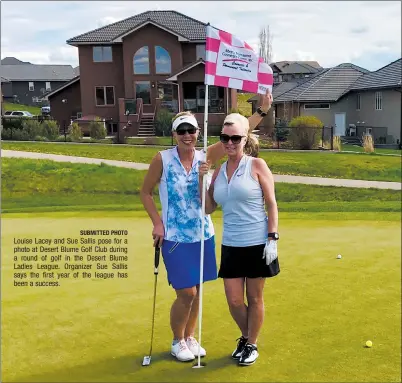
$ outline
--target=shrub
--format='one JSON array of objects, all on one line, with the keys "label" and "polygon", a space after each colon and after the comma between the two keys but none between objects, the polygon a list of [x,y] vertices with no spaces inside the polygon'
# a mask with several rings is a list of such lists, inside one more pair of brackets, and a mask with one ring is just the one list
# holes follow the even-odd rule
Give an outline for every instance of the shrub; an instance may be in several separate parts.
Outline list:
[{"label": "shrub", "polygon": [[16,129],[12,131],[12,135],[11,139],[13,140],[20,141],[28,141],[32,139],[26,130],[18,129]]},{"label": "shrub", "polygon": [[3,117],[2,120],[3,129],[6,128],[7,128],[13,131],[17,129],[23,129],[22,123],[26,120],[22,118],[13,118]]},{"label": "shrub", "polygon": [[104,139],[106,136],[107,131],[103,123],[99,118],[94,121],[91,121],[89,124],[90,137],[93,139],[97,140],[98,139]]},{"label": "shrub", "polygon": [[155,119],[155,134],[158,136],[171,136],[172,119],[175,115],[169,111],[169,110],[165,108],[161,108],[158,112]]},{"label": "shrub", "polygon": [[71,142],[73,141],[71,137],[69,135],[63,136],[65,135],[62,135],[58,136],[55,140],[55,142]]},{"label": "shrub", "polygon": [[10,140],[12,137],[12,132],[10,128],[4,128],[3,126],[1,133],[1,139],[4,140]]},{"label": "shrub", "polygon": [[320,144],[323,123],[319,119],[314,116],[300,116],[292,119],[289,124],[290,130],[290,138],[292,139],[294,146],[300,149],[306,150],[312,149]]},{"label": "shrub", "polygon": [[374,146],[373,139],[371,135],[365,135],[363,138],[363,146],[364,150],[366,153],[370,153],[374,152]]},{"label": "shrub", "polygon": [[334,136],[333,139],[333,150],[335,151],[339,151],[340,153],[341,149],[341,140],[340,136]]},{"label": "shrub", "polygon": [[39,141],[48,142],[49,140],[49,138],[45,136],[35,136],[34,141]]},{"label": "shrub", "polygon": [[54,140],[59,136],[60,132],[60,128],[57,122],[53,120],[43,120],[42,125],[43,133],[44,137],[45,137],[50,140]]},{"label": "shrub", "polygon": [[23,126],[23,130],[26,134],[28,138],[28,139],[32,140],[36,137],[39,136],[43,136],[43,129],[42,125],[39,121],[35,120],[31,119],[33,120],[27,120],[23,121],[22,126]]},{"label": "shrub", "polygon": [[69,126],[68,131],[68,137],[72,138],[71,139],[71,141],[80,141],[82,138],[83,134],[81,129],[78,123],[74,122]]}]

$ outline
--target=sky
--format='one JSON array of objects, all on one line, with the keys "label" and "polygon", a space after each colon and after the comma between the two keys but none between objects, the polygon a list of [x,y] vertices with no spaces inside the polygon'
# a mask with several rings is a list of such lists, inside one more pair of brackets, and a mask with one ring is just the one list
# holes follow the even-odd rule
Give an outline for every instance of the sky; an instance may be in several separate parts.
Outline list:
[{"label": "sky", "polygon": [[74,67],[78,66],[78,48],[67,45],[66,40],[75,36],[149,10],[174,10],[233,34],[249,43],[258,52],[258,36],[262,27],[269,25],[272,36],[273,61],[290,60],[316,60],[323,67],[331,67],[343,63],[353,63],[369,70],[376,70],[401,57],[401,1],[395,1],[224,1],[218,2],[204,1],[58,1],[2,1],[1,2],[1,58],[13,57],[36,64],[69,64]]}]

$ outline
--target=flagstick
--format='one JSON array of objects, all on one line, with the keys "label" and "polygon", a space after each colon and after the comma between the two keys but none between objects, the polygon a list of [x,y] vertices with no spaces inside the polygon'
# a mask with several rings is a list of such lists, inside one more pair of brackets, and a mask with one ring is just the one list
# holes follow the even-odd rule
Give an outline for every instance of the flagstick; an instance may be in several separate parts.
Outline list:
[{"label": "flagstick", "polygon": [[[199,341],[198,350],[198,366],[196,367],[201,367],[200,363],[200,354],[201,340],[202,324],[203,290],[203,280],[204,258],[204,242],[205,212],[205,207],[206,187],[207,175],[203,175],[202,200],[202,205],[201,242],[200,270],[199,305],[199,330],[198,343]],[[208,113],[208,86],[206,83],[205,88],[204,123],[204,161],[206,161],[207,145],[207,135]]]}]

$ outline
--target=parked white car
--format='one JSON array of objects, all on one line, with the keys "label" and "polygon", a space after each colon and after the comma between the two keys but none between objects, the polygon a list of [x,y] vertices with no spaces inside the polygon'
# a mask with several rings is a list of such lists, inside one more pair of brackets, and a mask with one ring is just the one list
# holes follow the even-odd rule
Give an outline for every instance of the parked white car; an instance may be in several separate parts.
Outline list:
[{"label": "parked white car", "polygon": [[34,117],[30,112],[26,111],[7,111],[4,113],[4,117],[17,117],[22,118],[20,117],[26,118],[30,118]]}]

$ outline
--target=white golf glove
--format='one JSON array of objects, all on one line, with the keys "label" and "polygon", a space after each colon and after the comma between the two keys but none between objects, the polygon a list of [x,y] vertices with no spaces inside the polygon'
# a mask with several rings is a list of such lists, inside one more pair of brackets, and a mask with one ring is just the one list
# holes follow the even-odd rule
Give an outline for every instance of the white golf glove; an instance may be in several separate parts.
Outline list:
[{"label": "white golf glove", "polygon": [[267,240],[264,250],[262,258],[266,260],[266,265],[270,265],[278,256],[277,247],[277,241],[275,240]]}]

